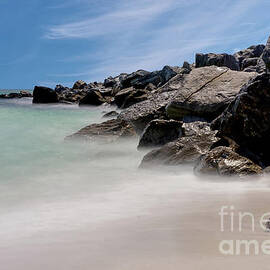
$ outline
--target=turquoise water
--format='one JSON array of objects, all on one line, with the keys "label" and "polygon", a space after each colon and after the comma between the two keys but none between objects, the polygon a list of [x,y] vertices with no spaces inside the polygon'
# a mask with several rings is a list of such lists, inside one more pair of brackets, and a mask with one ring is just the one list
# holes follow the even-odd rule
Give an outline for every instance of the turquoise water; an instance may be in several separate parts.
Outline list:
[{"label": "turquoise water", "polygon": [[[213,182],[199,179],[193,175],[192,169],[180,166],[175,171],[171,168],[161,172],[157,170],[149,171],[137,170],[144,153],[136,151],[139,138],[115,144],[108,144],[65,141],[66,136],[91,123],[102,121],[102,112],[110,110],[110,107],[88,108],[80,108],[76,105],[32,105],[31,99],[0,100],[0,268],[6,270],[57,270],[61,269],[70,270],[122,270],[131,269],[135,270],[164,269],[179,270],[184,264],[186,270],[201,269],[227,269],[234,265],[239,269],[253,269],[259,265],[261,269],[268,269],[268,258],[258,256],[259,264],[250,257],[243,258],[233,257],[220,262],[221,257],[217,250],[217,244],[220,239],[231,239],[231,234],[223,235],[220,231],[218,212],[222,205],[234,205],[236,209],[258,213],[269,212],[269,180],[242,182],[217,179]],[[255,235],[248,232],[244,235],[234,235],[239,239],[253,239]],[[265,239],[263,232],[258,231],[255,238]]]},{"label": "turquoise water", "polygon": [[8,181],[18,179],[24,180],[29,176],[33,177],[35,175],[45,174],[54,169],[56,164],[59,169],[63,166],[68,166],[68,162],[72,162],[77,159],[82,157],[85,153],[84,148],[80,145],[74,146],[73,144],[64,142],[64,138],[90,123],[100,120],[100,111],[93,109],[80,109],[75,105],[31,105],[31,99],[17,99],[15,100],[0,100],[0,130],[1,134],[0,141],[1,156],[0,157],[1,171],[2,173],[1,180]]}]

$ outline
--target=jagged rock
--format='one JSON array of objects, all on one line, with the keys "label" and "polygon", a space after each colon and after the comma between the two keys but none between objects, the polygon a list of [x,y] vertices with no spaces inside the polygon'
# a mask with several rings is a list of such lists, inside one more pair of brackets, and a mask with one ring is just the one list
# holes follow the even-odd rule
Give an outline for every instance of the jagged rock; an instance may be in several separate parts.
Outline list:
[{"label": "jagged rock", "polygon": [[254,67],[255,72],[256,70],[256,68],[259,58],[257,57],[253,58],[247,58],[243,60],[242,64],[242,68],[244,71],[249,67]]},{"label": "jagged rock", "polygon": [[[147,168],[164,165],[172,165],[174,166],[182,164],[188,164],[193,163],[203,154],[207,153],[210,149],[210,147],[218,140],[215,136],[216,132],[210,131],[209,125],[198,122],[191,124],[194,126],[187,126],[190,124],[184,124],[184,128],[191,131],[189,136],[182,137],[172,142],[166,144],[162,147],[158,149],[152,151],[144,156],[140,166],[142,168]],[[195,128],[196,124],[199,127]]]},{"label": "jagged rock", "polygon": [[106,102],[106,101],[101,94],[100,91],[96,90],[90,90],[86,95],[86,96],[79,101],[79,105],[91,105],[98,106]]},{"label": "jagged rock", "polygon": [[[162,70],[158,71],[150,72],[142,70],[137,71],[129,75],[123,80],[122,81],[122,87],[124,88],[131,87],[131,86],[137,89],[143,89],[147,87],[150,84],[154,85],[155,87],[159,87],[163,85],[179,73],[182,69],[178,67],[175,67],[165,66]],[[189,71],[189,69],[186,69],[187,74]]]},{"label": "jagged rock", "polygon": [[55,90],[56,93],[59,94],[60,94],[65,91],[71,91],[71,89],[62,85],[56,85]]},{"label": "jagged rock", "polygon": [[[238,61],[240,66],[240,70],[244,70],[246,68],[243,66],[243,62],[247,59],[254,58],[259,58],[262,54],[265,47],[266,46],[261,44],[259,45],[255,45],[251,46],[248,48],[244,50],[242,50],[234,54],[234,56]],[[255,67],[257,64],[256,62]]]},{"label": "jagged rock", "polygon": [[106,113],[103,115],[103,118],[114,118],[118,116],[119,114],[119,113],[115,111],[111,111]]},{"label": "jagged rock", "polygon": [[177,121],[173,120],[152,120],[147,126],[142,134],[139,142],[138,149],[150,147],[155,147],[163,145],[176,139],[182,136],[182,122]]},{"label": "jagged rock", "polygon": [[257,73],[250,73],[233,71],[225,67],[220,67],[213,66],[207,67],[193,69],[190,73],[181,80],[177,80],[172,79],[169,84],[171,88],[179,89],[175,96],[166,108],[167,116],[172,119],[180,120],[187,116],[195,116],[209,120],[212,120],[222,113],[224,110],[234,98],[240,90],[250,79],[255,77]]},{"label": "jagged rock", "polygon": [[132,87],[131,87],[119,91],[115,96],[114,99],[115,104],[120,108],[126,108],[132,105],[145,100],[147,99],[148,90],[136,89]]},{"label": "jagged rock", "polygon": [[216,66],[223,67],[227,67],[233,70],[239,71],[240,70],[239,63],[233,55],[223,54],[218,54],[210,53],[208,54],[196,54],[196,68],[202,67],[215,65]]},{"label": "jagged rock", "polygon": [[212,134],[213,132],[211,131],[210,124],[207,122],[197,121],[193,121],[195,122],[183,123],[182,127],[183,135],[184,136],[189,136],[187,137],[196,136],[202,136],[205,134]]},{"label": "jagged rock", "polygon": [[72,88],[75,89],[82,89],[86,87],[87,87],[87,83],[81,80],[79,80],[75,82]]},{"label": "jagged rock", "polygon": [[211,174],[229,176],[237,175],[238,176],[242,176],[256,174],[262,174],[262,168],[247,158],[242,156],[235,152],[229,147],[220,146],[220,147],[215,148],[200,157],[197,163],[194,168],[194,172],[201,174]]},{"label": "jagged rock", "polygon": [[137,71],[132,73],[128,75],[124,78],[123,78],[121,82],[122,88],[126,88],[138,86],[140,86],[136,88],[141,88],[140,81],[143,77],[144,79],[146,75],[150,74],[150,72],[143,70],[139,70]]},{"label": "jagged rock", "polygon": [[52,89],[47,87],[39,86],[35,86],[33,93],[33,103],[56,103],[59,101],[58,98],[57,93]]},{"label": "jagged rock", "polygon": [[185,61],[183,64],[182,68],[187,69],[189,71],[193,70],[192,69],[192,66],[187,62]]},{"label": "jagged rock", "polygon": [[116,141],[117,140],[136,136],[136,133],[132,125],[125,121],[116,119],[114,119],[98,124],[93,124],[83,128],[76,133],[72,135],[67,137],[67,139],[82,139],[87,141],[90,140],[104,140],[108,142]]},{"label": "jagged rock", "polygon": [[215,120],[212,124],[212,128],[219,130],[218,135],[222,138],[229,138],[234,141],[246,152],[246,156],[262,166],[266,166],[270,165],[270,142],[269,138],[270,134],[270,74],[261,74],[252,80],[245,86],[220,117]]},{"label": "jagged rock", "polygon": [[118,117],[132,123],[138,133],[141,133],[149,122],[155,119],[158,119],[166,116],[165,109],[166,106],[179,91],[180,89],[179,85],[184,79],[187,74],[188,73],[186,69],[182,69],[181,72],[174,77],[167,83],[153,92],[149,94],[147,100],[141,102],[133,105],[122,112]]}]

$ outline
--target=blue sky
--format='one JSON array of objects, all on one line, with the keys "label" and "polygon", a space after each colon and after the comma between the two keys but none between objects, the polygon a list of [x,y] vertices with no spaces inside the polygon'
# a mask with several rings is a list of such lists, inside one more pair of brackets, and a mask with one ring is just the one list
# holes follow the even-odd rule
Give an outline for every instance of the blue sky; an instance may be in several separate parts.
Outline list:
[{"label": "blue sky", "polygon": [[253,44],[265,43],[270,33],[269,13],[270,7],[270,0],[141,0],[26,0],[0,0],[0,32],[1,36],[0,47],[0,88],[12,89],[19,88],[31,88],[35,85],[46,85],[52,87],[59,83],[69,86],[76,80],[81,79],[87,81],[101,81],[110,75],[116,75],[122,72],[130,72],[140,69],[153,70],[160,69],[165,65],[181,65],[185,59],[193,63],[195,52],[225,52],[232,53],[237,50],[245,48]]}]

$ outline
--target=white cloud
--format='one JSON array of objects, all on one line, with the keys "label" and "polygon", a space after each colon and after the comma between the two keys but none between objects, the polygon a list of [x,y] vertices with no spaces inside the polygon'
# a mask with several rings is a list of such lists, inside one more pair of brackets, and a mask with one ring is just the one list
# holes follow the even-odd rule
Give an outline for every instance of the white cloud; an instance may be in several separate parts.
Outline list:
[{"label": "white cloud", "polygon": [[[67,23],[51,26],[46,34],[46,38],[53,40],[58,39],[78,39],[78,42],[90,42],[100,40],[102,45],[94,51],[83,52],[79,55],[75,55],[60,60],[70,62],[89,62],[89,68],[82,70],[76,70],[71,74],[55,74],[62,77],[80,75],[82,79],[89,80],[99,79],[122,72],[129,72],[139,69],[146,69],[151,70],[160,68],[166,64],[175,65],[181,65],[184,60],[193,60],[195,52],[221,49],[225,50],[232,45],[231,51],[242,42],[243,44],[250,42],[251,38],[262,40],[269,28],[250,28],[249,15],[253,9],[265,0],[237,0],[210,0],[206,1],[194,0],[185,1],[179,0],[139,0],[135,1],[127,0],[107,1],[103,3],[115,3],[110,6],[106,6],[106,11],[101,15],[92,15],[88,18],[78,16],[78,18]],[[86,4],[81,7],[86,9]],[[93,1],[88,0],[88,4]],[[238,44],[234,43],[239,40]]]}]

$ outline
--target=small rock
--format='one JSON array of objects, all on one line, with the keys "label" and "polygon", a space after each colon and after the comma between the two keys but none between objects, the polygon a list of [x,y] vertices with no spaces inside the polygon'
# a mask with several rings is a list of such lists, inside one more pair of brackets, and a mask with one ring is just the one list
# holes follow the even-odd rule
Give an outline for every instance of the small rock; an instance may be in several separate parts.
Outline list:
[{"label": "small rock", "polygon": [[207,153],[201,156],[198,161],[194,168],[194,172],[201,174],[211,174],[227,176],[243,176],[255,174],[262,174],[262,168],[247,158],[242,156],[238,154],[228,147],[221,146],[211,150]]},{"label": "small rock", "polygon": [[75,89],[82,89],[87,87],[87,83],[81,80],[79,80],[75,82],[72,88]]}]

